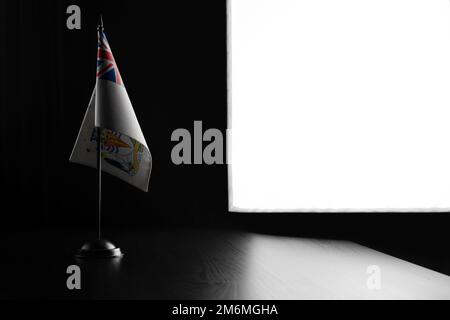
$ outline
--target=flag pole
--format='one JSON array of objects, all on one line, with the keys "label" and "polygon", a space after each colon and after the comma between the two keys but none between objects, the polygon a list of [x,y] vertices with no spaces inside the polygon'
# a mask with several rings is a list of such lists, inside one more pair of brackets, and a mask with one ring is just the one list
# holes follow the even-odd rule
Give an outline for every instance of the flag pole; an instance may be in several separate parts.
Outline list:
[{"label": "flag pole", "polygon": [[[97,239],[86,243],[76,252],[75,257],[80,258],[108,258],[121,257],[123,254],[120,249],[110,242],[101,238],[102,195],[102,163],[101,159],[102,143],[101,139],[103,128],[100,126],[95,126],[97,137],[97,152],[96,156],[97,172],[97,197],[98,204],[97,211]],[[99,40],[104,29],[103,24],[102,16],[100,15],[99,23],[97,27]],[[98,90],[97,86],[96,90]]]},{"label": "flag pole", "polygon": [[[102,203],[102,173],[101,150],[101,145],[102,129],[99,125],[97,128],[97,169],[98,181],[97,179],[98,187],[98,202],[97,225],[97,239],[100,240],[101,238],[101,225]],[[99,23],[97,29],[99,35],[104,31],[102,15],[100,15]]]},{"label": "flag pole", "polygon": [[101,224],[102,202],[102,175],[101,154],[101,137],[102,131],[101,127],[97,127],[97,172],[98,194],[98,202],[97,223],[97,239],[100,240],[101,238]]}]

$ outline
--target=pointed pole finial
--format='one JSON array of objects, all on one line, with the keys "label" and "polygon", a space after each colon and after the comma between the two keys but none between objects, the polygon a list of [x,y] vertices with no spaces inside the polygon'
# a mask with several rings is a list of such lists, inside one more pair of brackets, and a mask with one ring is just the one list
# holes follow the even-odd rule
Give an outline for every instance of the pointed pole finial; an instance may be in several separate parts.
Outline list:
[{"label": "pointed pole finial", "polygon": [[104,30],[102,15],[103,14],[100,14],[98,26],[98,31],[100,31],[100,32]]}]

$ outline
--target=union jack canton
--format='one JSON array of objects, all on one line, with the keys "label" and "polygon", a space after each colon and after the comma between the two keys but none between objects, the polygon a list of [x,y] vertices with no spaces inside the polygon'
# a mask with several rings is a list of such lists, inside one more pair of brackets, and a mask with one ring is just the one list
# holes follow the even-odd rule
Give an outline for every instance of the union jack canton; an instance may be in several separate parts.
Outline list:
[{"label": "union jack canton", "polygon": [[111,81],[119,85],[123,85],[123,84],[118,68],[116,64],[110,47],[105,34],[102,30],[100,33],[99,31],[98,42],[97,67],[97,78],[100,79]]}]

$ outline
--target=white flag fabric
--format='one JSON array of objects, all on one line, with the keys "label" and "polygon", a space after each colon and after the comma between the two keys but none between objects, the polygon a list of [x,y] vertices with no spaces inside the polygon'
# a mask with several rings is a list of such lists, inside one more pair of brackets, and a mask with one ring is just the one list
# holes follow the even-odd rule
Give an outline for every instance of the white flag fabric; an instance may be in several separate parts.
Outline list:
[{"label": "white flag fabric", "polygon": [[97,138],[98,140],[96,127],[102,128],[101,147],[102,170],[115,176],[144,191],[148,191],[148,187],[152,166],[151,154],[135,114],[106,37],[103,31],[99,31],[99,37],[97,63],[97,80],[74,147],[69,161],[96,168]]}]

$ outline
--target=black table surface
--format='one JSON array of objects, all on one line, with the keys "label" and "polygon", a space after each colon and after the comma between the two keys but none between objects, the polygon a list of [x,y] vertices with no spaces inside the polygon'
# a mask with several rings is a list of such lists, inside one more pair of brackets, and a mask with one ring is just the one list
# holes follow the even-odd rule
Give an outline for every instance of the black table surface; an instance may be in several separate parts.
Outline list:
[{"label": "black table surface", "polygon": [[[450,298],[450,277],[349,241],[279,236],[234,230],[181,228],[111,229],[105,228],[104,235],[123,250],[123,258],[105,259],[76,259],[73,254],[86,241],[95,235],[93,230],[74,230],[44,229],[40,231],[2,232],[0,269],[2,276],[0,298],[53,299],[381,299]],[[378,265],[382,272],[382,290],[369,290],[367,286],[367,268],[371,265]],[[67,269],[71,265],[79,265],[81,272],[81,290],[69,290],[66,285]]]}]

